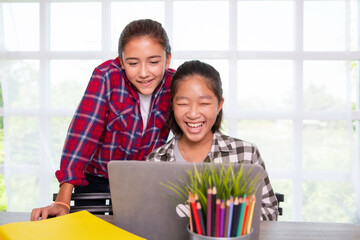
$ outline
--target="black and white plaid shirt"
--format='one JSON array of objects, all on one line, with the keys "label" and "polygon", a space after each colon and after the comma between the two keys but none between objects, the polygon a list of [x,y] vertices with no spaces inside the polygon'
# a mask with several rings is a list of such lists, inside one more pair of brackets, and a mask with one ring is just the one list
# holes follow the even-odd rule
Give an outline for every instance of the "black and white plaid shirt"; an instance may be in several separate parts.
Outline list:
[{"label": "black and white plaid shirt", "polygon": [[[220,132],[216,132],[214,135],[211,150],[204,161],[209,163],[212,158],[215,163],[243,163],[260,165],[265,171],[264,180],[265,184],[262,191],[262,199],[261,220],[277,220],[279,212],[278,211],[278,203],[271,185],[264,163],[256,146],[248,142],[225,135]],[[176,136],[162,146],[156,149],[148,155],[147,160],[150,161],[176,161],[175,158],[174,145],[178,136]]]}]

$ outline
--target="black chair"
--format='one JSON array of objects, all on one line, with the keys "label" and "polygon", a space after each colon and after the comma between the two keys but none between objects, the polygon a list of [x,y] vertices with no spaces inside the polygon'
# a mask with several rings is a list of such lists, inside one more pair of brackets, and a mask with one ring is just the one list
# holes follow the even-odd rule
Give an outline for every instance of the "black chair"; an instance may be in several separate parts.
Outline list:
[{"label": "black chair", "polygon": [[[96,214],[107,215],[113,215],[113,213],[111,201],[111,197],[110,193],[72,193],[71,200],[72,200],[70,206],[70,213],[79,211],[86,210],[91,213]],[[103,204],[101,205],[92,205],[78,206],[74,206],[74,201],[77,200],[102,200]],[[54,202],[58,194],[54,192],[53,196],[53,200]]]},{"label": "black chair", "polygon": [[282,214],[283,216],[283,210],[280,206],[280,202],[284,202],[284,194],[276,193],[275,194],[275,195],[277,199],[278,203],[278,208],[280,217]]}]

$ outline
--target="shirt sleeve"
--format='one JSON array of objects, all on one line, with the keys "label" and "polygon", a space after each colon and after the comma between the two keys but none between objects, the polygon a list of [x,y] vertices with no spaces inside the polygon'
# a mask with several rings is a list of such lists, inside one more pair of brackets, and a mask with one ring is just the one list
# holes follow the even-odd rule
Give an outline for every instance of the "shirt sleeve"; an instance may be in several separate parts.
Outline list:
[{"label": "shirt sleeve", "polygon": [[98,69],[95,69],[92,75],[83,97],[78,107],[70,124],[61,157],[60,170],[56,171],[56,176],[60,184],[67,182],[76,185],[88,185],[84,173],[86,167],[95,152],[104,128],[106,105],[106,90],[102,72]]},{"label": "shirt sleeve", "polygon": [[255,146],[254,163],[257,164],[261,165],[264,170],[265,175],[264,178],[264,186],[262,190],[262,197],[261,220],[278,220],[279,211],[278,210],[278,202],[275,195],[271,184],[266,170],[264,161],[263,161],[257,148]]}]

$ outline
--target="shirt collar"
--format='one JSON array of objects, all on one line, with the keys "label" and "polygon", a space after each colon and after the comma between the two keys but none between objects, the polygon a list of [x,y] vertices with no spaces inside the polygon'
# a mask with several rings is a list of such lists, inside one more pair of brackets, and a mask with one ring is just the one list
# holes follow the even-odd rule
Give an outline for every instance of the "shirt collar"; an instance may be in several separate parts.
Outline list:
[{"label": "shirt collar", "polygon": [[115,67],[122,71],[124,70],[121,68],[121,66],[120,62],[119,57],[118,57],[114,59],[111,64]]},{"label": "shirt collar", "polygon": [[211,152],[229,152],[233,151],[233,146],[232,148],[231,144],[229,140],[229,137],[218,131],[217,130],[214,134],[213,139],[213,145],[211,145],[215,148],[211,150],[213,151]]},{"label": "shirt collar", "polygon": [[[227,135],[225,135],[218,131],[214,133],[212,146],[209,154],[206,158],[205,161],[207,162],[211,160],[209,159],[214,159],[218,157],[218,154],[223,155],[222,153],[228,153],[233,151],[233,147],[232,147]],[[180,135],[177,135],[174,137],[165,145],[169,146],[167,147],[164,146],[163,151],[159,151],[159,153],[157,154],[171,156],[172,161],[174,158],[174,145],[176,141],[174,140],[180,138]]]},{"label": "shirt collar", "polygon": [[228,141],[228,136],[225,135],[218,131],[216,131],[213,136],[213,141],[210,153],[208,155],[205,160],[205,162],[216,161],[216,159],[225,154],[222,153],[228,153],[233,151],[233,149],[229,140]]}]

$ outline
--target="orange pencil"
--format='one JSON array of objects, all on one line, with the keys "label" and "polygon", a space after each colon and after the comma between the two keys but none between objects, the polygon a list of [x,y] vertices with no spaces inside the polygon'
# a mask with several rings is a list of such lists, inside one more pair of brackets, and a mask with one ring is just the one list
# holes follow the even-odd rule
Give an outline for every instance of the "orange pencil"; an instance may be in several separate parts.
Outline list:
[{"label": "orange pencil", "polygon": [[255,195],[252,195],[249,200],[249,206],[248,215],[245,228],[245,233],[243,234],[247,234],[250,233],[252,224],[253,214],[255,202]]}]

